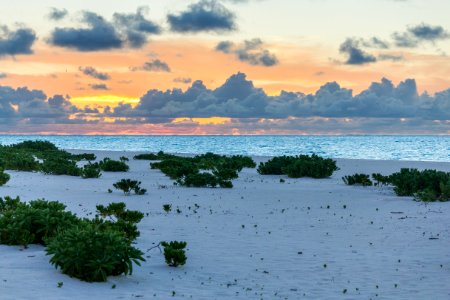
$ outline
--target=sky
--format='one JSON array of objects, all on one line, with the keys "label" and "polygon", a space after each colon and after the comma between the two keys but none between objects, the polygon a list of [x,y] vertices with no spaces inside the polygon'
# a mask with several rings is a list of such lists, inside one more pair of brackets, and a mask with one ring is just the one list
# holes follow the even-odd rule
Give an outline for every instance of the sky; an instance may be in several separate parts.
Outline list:
[{"label": "sky", "polygon": [[378,134],[450,134],[450,1],[438,0],[167,0],[118,0],[74,1],[44,0],[38,1],[16,0],[0,5],[3,13],[0,22],[0,134],[297,134],[301,135]]}]

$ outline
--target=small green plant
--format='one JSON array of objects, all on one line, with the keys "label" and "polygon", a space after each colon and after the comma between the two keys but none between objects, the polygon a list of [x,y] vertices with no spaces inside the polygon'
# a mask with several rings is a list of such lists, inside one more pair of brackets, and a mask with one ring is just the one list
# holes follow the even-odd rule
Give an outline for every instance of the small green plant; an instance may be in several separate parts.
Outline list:
[{"label": "small green plant", "polygon": [[389,176],[385,176],[379,173],[374,173],[373,172],[372,177],[375,182],[375,186],[386,185],[390,184],[389,183]]},{"label": "small green plant", "polygon": [[172,209],[172,205],[170,204],[165,204],[163,205],[163,209],[166,213],[170,213]]},{"label": "small green plant", "polygon": [[365,174],[355,174],[353,175],[349,175],[342,177],[342,179],[346,185],[355,185],[368,186],[372,186],[373,184],[371,180],[370,179],[369,175]]},{"label": "small green plant", "polygon": [[130,195],[131,191],[135,191],[133,192],[138,195],[143,195],[146,193],[146,189],[141,188],[140,186],[141,182],[136,180],[126,179],[121,179],[121,180],[113,184],[115,188],[123,191],[125,195]]},{"label": "small green plant", "polygon": [[125,162],[125,161],[129,161],[129,159],[127,157],[123,156],[122,155],[119,159],[120,161]]},{"label": "small green plant", "polygon": [[184,248],[185,248],[187,244],[186,242],[172,241],[169,243],[165,242],[161,242],[161,244],[164,248],[164,252],[165,260],[168,265],[172,267],[177,267],[185,264],[187,259]]}]

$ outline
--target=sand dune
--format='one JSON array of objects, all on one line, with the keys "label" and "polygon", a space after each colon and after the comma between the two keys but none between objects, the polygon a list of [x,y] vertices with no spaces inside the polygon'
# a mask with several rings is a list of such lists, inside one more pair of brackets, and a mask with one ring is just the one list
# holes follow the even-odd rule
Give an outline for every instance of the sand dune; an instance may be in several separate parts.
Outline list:
[{"label": "sand dune", "polygon": [[[8,171],[12,179],[0,189],[0,196],[19,196],[26,201],[42,198],[61,201],[80,216],[88,216],[95,211],[95,205],[123,201],[132,209],[136,209],[148,214],[139,225],[141,236],[137,241],[137,247],[146,252],[146,262],[135,270],[132,276],[111,277],[107,283],[85,283],[62,274],[51,266],[42,246],[18,247],[0,246],[0,299],[174,299],[178,298],[199,299],[450,299],[450,226],[450,203],[418,203],[407,197],[397,198],[390,187],[348,187],[342,181],[340,177],[358,172],[391,174],[403,167],[431,168],[450,171],[450,163],[390,161],[338,160],[338,166],[342,169],[328,179],[289,179],[283,176],[261,176],[253,169],[244,169],[234,184],[234,189],[202,189],[177,187],[158,170],[151,170],[147,161],[132,161],[133,152],[94,152],[100,158],[107,156],[114,158],[124,155],[130,158],[130,173],[104,173],[100,179],[84,179],[66,176],[49,176],[41,174]],[[162,240],[182,240],[188,243],[187,264],[179,268],[171,268],[165,265],[164,258],[158,249],[146,250]],[[149,192],[143,196],[125,196],[118,191],[106,192],[120,178],[138,179]],[[161,206],[167,203],[183,212],[165,214]],[[58,288],[58,282],[63,282],[63,286]],[[257,161],[267,159],[258,157]]]}]

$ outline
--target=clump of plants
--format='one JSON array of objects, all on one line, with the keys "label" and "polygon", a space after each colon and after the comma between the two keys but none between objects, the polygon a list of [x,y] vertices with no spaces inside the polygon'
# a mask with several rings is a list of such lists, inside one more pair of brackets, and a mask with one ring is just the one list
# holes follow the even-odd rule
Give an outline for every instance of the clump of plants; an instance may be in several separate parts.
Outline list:
[{"label": "clump of plants", "polygon": [[389,184],[393,185],[395,193],[400,196],[413,196],[419,200],[428,202],[435,201],[450,201],[450,173],[436,170],[425,170],[421,171],[414,169],[403,168],[400,171],[389,176]]},{"label": "clump of plants", "polygon": [[100,169],[106,172],[126,172],[129,170],[129,166],[123,161],[119,161],[113,160],[109,158],[105,158],[99,162]]},{"label": "clump of plants", "polygon": [[233,186],[231,180],[238,178],[238,173],[244,168],[252,168],[256,167],[255,162],[249,157],[237,155],[233,156],[224,156],[212,153],[208,153],[191,157],[185,157],[162,154],[157,154],[162,158],[160,162],[151,163],[151,168],[160,170],[172,179],[174,179],[178,185],[189,187],[215,187],[230,188]]},{"label": "clump of plants", "polygon": [[143,254],[140,250],[132,246],[139,233],[137,225],[144,216],[142,212],[127,210],[125,203],[114,203],[107,206],[97,205],[97,216],[93,219],[81,219],[72,213],[65,210],[65,205],[55,201],[36,200],[28,203],[21,202],[19,198],[4,197],[0,199],[0,244],[15,245],[41,244],[46,246],[46,253],[51,256],[50,263],[68,275],[86,281],[106,281],[107,277],[123,274],[132,274],[133,264],[140,265],[140,261],[144,261]]},{"label": "clump of plants", "polygon": [[355,185],[368,186],[372,186],[373,184],[374,183],[370,180],[370,176],[366,174],[353,174],[355,175],[350,175],[342,177],[343,180],[346,185]]},{"label": "clump of plants", "polygon": [[89,162],[88,164],[84,165],[82,169],[81,170],[81,177],[86,179],[87,178],[98,178],[102,175],[100,167],[98,163],[93,163]]},{"label": "clump of plants", "polygon": [[374,173],[373,172],[372,177],[375,182],[375,186],[379,186],[388,185],[389,183],[389,176],[385,176],[379,173]]},{"label": "clump of plants", "polygon": [[167,154],[162,151],[160,151],[156,154],[152,153],[139,154],[134,156],[133,159],[138,160],[148,160],[152,161],[157,160],[161,160],[175,157],[175,155]]},{"label": "clump of plants", "polygon": [[7,183],[10,179],[10,175],[4,172],[4,170],[0,165],[0,186],[2,186]]},{"label": "clump of plants", "polygon": [[40,244],[45,245],[49,240],[55,236],[58,231],[63,231],[82,222],[75,215],[69,212],[65,211],[65,205],[61,203],[53,201],[39,200],[31,201],[28,203],[21,202],[19,198],[4,197],[6,198],[0,198],[0,243],[10,245],[21,245],[26,246],[29,244]]},{"label": "clump of plants", "polygon": [[285,174],[292,178],[310,177],[315,178],[326,178],[331,176],[338,168],[334,160],[327,158],[323,158],[314,154],[310,156],[306,155],[292,156],[283,156],[275,157],[266,162],[260,163],[257,170],[261,175],[280,175]]},{"label": "clump of plants", "polygon": [[[58,149],[53,143],[46,141],[25,141],[23,142],[6,146],[0,145],[0,163],[6,170],[29,171],[39,171],[47,174],[58,175],[83,176],[84,172],[81,168],[77,166],[77,162],[81,160],[87,160],[89,161],[97,159],[95,155],[90,153],[76,154],[72,154],[64,150]],[[87,178],[94,178],[92,177],[84,177]]]},{"label": "clump of plants", "polygon": [[126,179],[121,179],[121,180],[113,184],[115,188],[123,191],[125,195],[130,195],[133,190],[135,194],[139,195],[143,195],[145,194],[147,190],[140,187],[141,182],[136,180]]},{"label": "clump of plants", "polygon": [[166,242],[161,242],[161,244],[164,248],[164,253],[166,264],[172,267],[177,267],[186,263],[187,258],[184,250],[188,243],[184,242],[176,241],[172,241],[168,243]]}]

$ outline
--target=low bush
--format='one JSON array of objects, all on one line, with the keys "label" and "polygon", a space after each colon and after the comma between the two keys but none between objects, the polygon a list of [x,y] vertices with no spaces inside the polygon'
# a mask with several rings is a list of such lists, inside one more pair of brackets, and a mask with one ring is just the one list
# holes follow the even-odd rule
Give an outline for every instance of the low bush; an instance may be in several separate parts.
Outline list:
[{"label": "low bush", "polygon": [[86,281],[93,282],[106,281],[108,276],[116,276],[122,274],[132,274],[133,268],[133,262],[140,267],[140,261],[144,261],[143,254],[140,250],[133,247],[128,240],[124,239],[120,232],[109,229],[102,229],[95,224],[86,222],[79,226],[73,227],[63,232],[60,232],[56,237],[52,239],[46,249],[47,255],[51,255],[50,263],[61,270],[64,274]]},{"label": "low bush", "polygon": [[2,186],[7,183],[10,179],[10,175],[4,172],[3,168],[1,166],[0,169],[0,186]]},{"label": "low bush", "polygon": [[[160,169],[166,175],[175,180],[178,185],[189,187],[216,187],[231,188],[233,185],[231,180],[238,178],[238,173],[244,168],[251,168],[256,166],[255,162],[249,157],[237,155],[229,157],[211,153],[204,154],[191,157],[184,157],[169,155],[159,162],[151,163],[152,169]],[[160,156],[164,155],[159,153]]]},{"label": "low bush", "polygon": [[41,171],[46,174],[57,175],[82,176],[82,169],[77,166],[76,161],[67,159],[60,157],[56,156],[56,157],[45,159],[41,166]]},{"label": "low bush", "polygon": [[2,147],[0,150],[0,159],[1,163],[6,170],[24,171],[30,172],[31,171],[40,171],[40,163],[36,160],[32,154],[23,151],[19,151],[15,152],[8,150],[8,148]]},{"label": "low bush", "polygon": [[314,154],[313,155],[285,156],[275,157],[264,163],[265,162],[260,163],[257,172],[263,175],[280,175],[285,174],[292,178],[310,177],[315,178],[323,178],[330,177],[338,168],[335,161],[331,159],[321,157]]},{"label": "low bush", "polygon": [[355,175],[350,175],[342,177],[343,180],[346,185],[355,185],[368,186],[372,186],[373,184],[371,180],[370,181],[370,176],[366,174],[353,174]]},{"label": "low bush", "polygon": [[176,157],[176,156],[169,154],[164,153],[163,151],[159,151],[157,154],[149,153],[143,154],[139,154],[134,156],[133,159],[138,160],[149,160],[151,161],[156,160],[161,160]]},{"label": "low bush", "polygon": [[187,259],[184,248],[185,248],[187,244],[186,242],[172,241],[168,243],[166,242],[161,242],[161,244],[164,248],[164,252],[165,260],[168,265],[172,267],[177,267],[185,264]]},{"label": "low bush", "polygon": [[91,163],[89,162],[88,164],[84,165],[82,169],[81,170],[81,177],[86,179],[89,178],[98,178],[102,175],[101,172],[100,167],[98,163]]},{"label": "low bush", "polygon": [[127,172],[129,169],[129,167],[125,162],[113,160],[109,158],[105,158],[99,162],[100,169],[106,172]]},{"label": "low bush", "polygon": [[450,201],[450,196],[449,190],[450,188],[450,173],[434,170],[426,170],[420,171],[416,169],[412,169],[402,168],[400,171],[389,176],[389,183],[394,186],[395,193],[400,196],[415,196],[417,200],[426,201]]},{"label": "low bush", "polygon": [[143,195],[146,193],[146,189],[142,189],[140,186],[141,182],[136,180],[126,179],[121,179],[121,180],[113,184],[113,186],[117,189],[122,190],[126,195],[130,195],[131,191],[133,191],[138,195]]},{"label": "low bush", "polygon": [[83,153],[81,154],[73,154],[72,157],[75,160],[79,161],[83,160],[90,161],[95,161],[96,159],[96,155],[92,153]]},{"label": "low bush", "polygon": [[123,156],[122,155],[119,159],[120,161],[125,162],[125,161],[129,161],[129,159],[127,157]]},{"label": "low bush", "polygon": [[167,213],[171,212],[172,208],[172,205],[170,204],[164,204],[163,206],[163,210]]},{"label": "low bush", "polygon": [[80,220],[72,213],[65,211],[65,205],[58,202],[51,202],[43,200],[37,200],[26,203],[20,202],[19,198],[4,197],[6,198],[0,198],[0,243],[3,244],[11,245],[46,244],[48,240],[54,237],[58,231],[62,231],[80,223]]},{"label": "low bush", "polygon": [[388,185],[389,183],[389,176],[385,176],[379,173],[374,173],[373,172],[372,177],[375,182],[376,187],[377,186],[382,185]]},{"label": "low bush", "polygon": [[43,200],[37,200],[26,203],[21,202],[19,198],[4,197],[0,199],[0,244],[17,245],[39,244],[46,245],[46,254],[52,256],[50,260],[51,264],[62,269],[62,273],[87,281],[105,281],[109,275],[132,274],[133,263],[140,265],[140,261],[144,261],[143,253],[132,246],[132,242],[140,235],[136,225],[144,216],[143,212],[126,210],[126,205],[122,203],[113,203],[106,207],[101,205],[97,206],[97,216],[93,219],[80,219],[70,212],[65,211],[65,205],[59,202],[51,202]]}]

